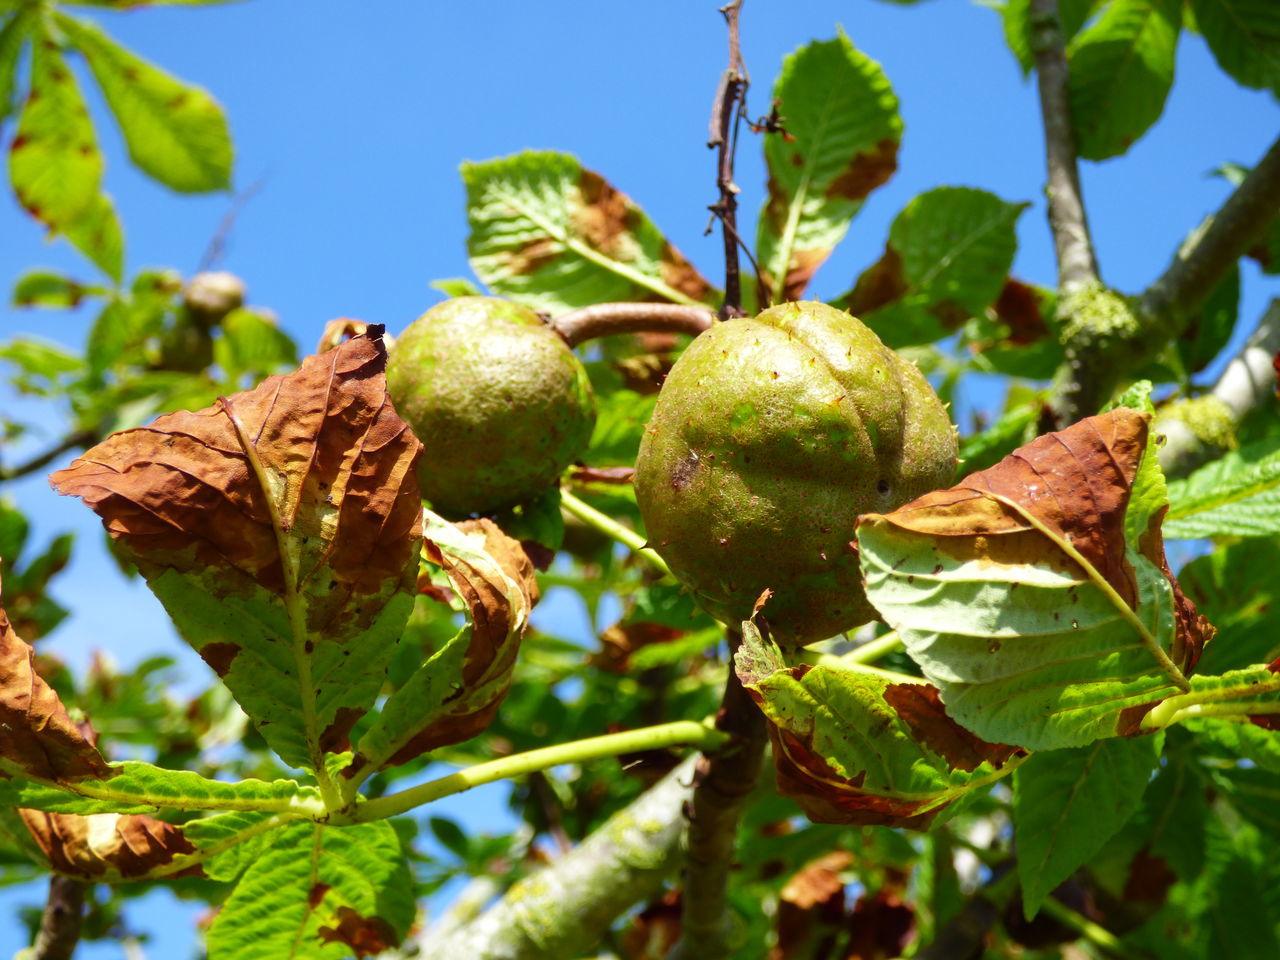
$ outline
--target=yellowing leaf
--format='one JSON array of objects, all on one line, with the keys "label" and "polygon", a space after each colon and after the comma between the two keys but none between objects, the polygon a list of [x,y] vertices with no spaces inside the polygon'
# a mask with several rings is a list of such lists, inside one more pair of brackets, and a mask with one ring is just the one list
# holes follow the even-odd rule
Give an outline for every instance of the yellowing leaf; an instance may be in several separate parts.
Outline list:
[{"label": "yellowing leaf", "polygon": [[1159,524],[1168,505],[1148,434],[1149,415],[1122,407],[1036,439],[989,469],[972,475],[953,488],[928,494],[890,514],[861,517],[858,538],[869,599],[890,624],[899,629],[909,652],[940,691],[949,715],[982,737],[1034,749],[1081,746],[1099,738],[1133,733],[1154,703],[1189,688],[1185,676],[1212,630],[1180,591],[1165,562]]}]

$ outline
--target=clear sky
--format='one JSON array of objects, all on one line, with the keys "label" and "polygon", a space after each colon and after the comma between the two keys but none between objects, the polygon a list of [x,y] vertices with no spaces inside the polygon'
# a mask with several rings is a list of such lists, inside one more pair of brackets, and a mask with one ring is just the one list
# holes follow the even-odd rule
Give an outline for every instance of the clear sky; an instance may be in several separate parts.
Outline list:
[{"label": "clear sky", "polygon": [[[261,184],[238,218],[221,266],[245,278],[253,304],[273,308],[304,349],[312,348],[326,319],[343,314],[385,324],[396,333],[441,296],[427,287],[432,279],[468,275],[460,164],[531,148],[570,150],[636,200],[675,244],[718,282],[720,239],[703,237],[707,204],[715,199],[713,156],[705,147],[709,106],[727,54],[716,0],[647,0],[643,3],[493,0],[356,3],[345,0],[255,0],[224,6],[149,8],[120,15],[84,8],[121,42],[182,77],[210,88],[228,109],[237,150],[236,189]],[[871,0],[745,0],[742,47],[752,78],[750,108],[767,112],[770,87],[785,54],[812,39],[829,39],[842,24],[856,45],[881,63],[898,94],[906,127],[897,177],[869,199],[844,243],[818,275],[812,293],[820,298],[838,295],[880,254],[893,216],[917,193],[939,185],[974,186],[1032,205],[1020,220],[1017,275],[1046,285],[1055,282],[1051,240],[1044,219],[1042,141],[1034,84],[1022,80],[993,11],[964,0],[935,0],[910,8]],[[1230,188],[1205,174],[1225,161],[1253,164],[1280,130],[1280,109],[1268,95],[1239,88],[1218,69],[1200,38],[1182,34],[1175,84],[1162,120],[1124,158],[1083,167],[1086,200],[1106,282],[1126,292],[1139,291],[1161,271],[1183,236],[1220,203]],[[177,656],[192,681],[203,682],[203,664],[180,645],[145,588],[122,582],[104,557],[98,520],[80,504],[53,497],[38,476],[12,489],[33,518],[38,542],[66,529],[80,532],[79,551],[55,592],[76,611],[45,648],[81,665],[94,648],[107,648],[124,665],[160,649]],[[110,123],[98,127],[108,159],[107,190],[115,196],[128,236],[127,272],[158,265],[193,272],[232,201],[228,195],[181,198],[134,172]],[[48,244],[6,191],[0,201],[0,282],[9,284],[26,268],[45,265],[91,280],[95,272],[63,242]],[[165,960],[193,955],[192,912],[160,894],[130,918],[135,926],[159,936],[147,954]],[[34,313],[0,307],[0,338],[25,331],[78,347],[93,314]],[[738,178],[748,221],[762,203],[764,175],[758,147],[748,135],[740,150]],[[1242,336],[1280,286],[1249,264],[1244,269]],[[18,948],[11,905],[40,901],[42,888],[0,891],[0,956]],[[542,618],[562,634],[589,635],[582,612],[564,598],[543,607]],[[470,795],[448,815],[497,816],[503,797],[496,786],[484,801]],[[56,428],[56,420],[2,391],[0,404]],[[119,957],[118,949],[90,948],[83,959]]]}]

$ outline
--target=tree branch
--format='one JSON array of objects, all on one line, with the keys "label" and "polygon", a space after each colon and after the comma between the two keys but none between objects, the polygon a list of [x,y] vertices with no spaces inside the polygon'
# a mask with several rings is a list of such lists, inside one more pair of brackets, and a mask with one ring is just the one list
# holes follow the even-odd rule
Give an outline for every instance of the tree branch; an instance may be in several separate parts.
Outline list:
[{"label": "tree branch", "polygon": [[1066,340],[1066,358],[1057,373],[1050,402],[1051,428],[1059,428],[1098,411],[1128,373],[1151,359],[1182,333],[1195,310],[1238,260],[1254,245],[1280,213],[1280,138],[1260,161],[1201,230],[1181,248],[1171,265],[1138,299],[1135,310],[1109,291],[1080,292],[1081,299],[1109,300],[1100,310],[1094,307],[1074,313]]},{"label": "tree branch", "polygon": [[19,955],[22,960],[71,960],[81,933],[84,904],[88,886],[84,882],[55,873],[50,879],[48,897],[42,914],[40,928],[33,946]]},{"label": "tree branch", "polygon": [[29,460],[11,467],[0,467],[0,482],[12,481],[40,470],[65,454],[75,449],[88,447],[97,441],[97,435],[89,431],[78,431],[67,436],[52,448]]},{"label": "tree branch", "polygon": [[696,336],[710,327],[715,315],[710,309],[679,304],[655,303],[608,302],[570,311],[551,320],[548,325],[572,347],[599,337],[621,334],[648,332],[664,332],[688,334]]},{"label": "tree branch", "polygon": [[719,10],[724,15],[728,29],[729,63],[721,78],[711,116],[708,148],[718,148],[717,171],[718,201],[708,209],[721,220],[725,262],[725,293],[719,316],[723,320],[743,316],[741,294],[736,217],[738,188],[734,180],[734,160],[742,101],[749,81],[741,55],[739,25],[740,10],[743,0],[732,0]]},{"label": "tree branch", "polygon": [[695,758],[689,758],[625,809],[616,814],[577,847],[550,866],[514,885],[505,897],[442,944],[431,938],[433,960],[539,960],[546,957],[576,957],[588,950],[621,913],[634,904],[654,897],[676,865],[683,826],[680,811],[689,800]]},{"label": "tree branch", "polygon": [[727,897],[729,875],[734,863],[738,824],[741,812],[760,775],[766,740],[765,716],[741,684],[733,667],[733,655],[742,637],[734,631],[730,636],[730,667],[716,726],[733,738],[729,746],[701,760],[689,815],[688,847],[683,884],[683,910],[682,937],[667,960],[717,960],[731,956],[731,931]]},{"label": "tree branch", "polygon": [[[1280,349],[1280,298],[1275,298],[1271,303],[1255,331],[1238,354],[1228,364],[1210,392],[1201,397],[1173,404],[1161,411],[1153,428],[1167,437],[1159,452],[1160,466],[1167,477],[1185,476],[1207,461],[1225,452],[1228,446],[1220,442],[1224,437],[1230,441],[1241,422],[1252,412],[1275,395],[1277,379],[1273,364]],[[1214,419],[1212,432],[1203,428],[1206,415]]]},{"label": "tree branch", "polygon": [[1048,216],[1056,247],[1060,291],[1067,292],[1099,281],[1099,272],[1085,214],[1077,160],[1077,150],[1068,97],[1068,68],[1065,51],[1065,38],[1060,21],[1058,0],[1030,0],[1031,43],[1035,61],[1046,148]]}]

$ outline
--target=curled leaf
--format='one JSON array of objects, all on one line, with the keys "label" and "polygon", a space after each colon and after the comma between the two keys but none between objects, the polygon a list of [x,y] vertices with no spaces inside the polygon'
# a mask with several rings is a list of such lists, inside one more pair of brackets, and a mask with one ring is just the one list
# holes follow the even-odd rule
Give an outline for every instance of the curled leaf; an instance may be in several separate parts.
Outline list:
[{"label": "curled leaf", "polygon": [[226,683],[271,746],[291,765],[320,769],[324,754],[346,750],[348,731],[378,697],[386,665],[411,608],[420,538],[420,502],[414,469],[421,445],[393,409],[385,390],[385,349],[375,328],[323,355],[308,357],[293,374],[269,377],[254,390],[238,393],[200,411],[169,414],[146,427],[115,434],[51,477],[58,492],[82,497],[139,568],[183,635]]},{"label": "curled leaf", "polygon": [[1211,629],[1182,594],[1165,561],[1159,523],[1168,506],[1148,430],[1149,415],[1121,407],[1033,441],[989,469],[972,475],[954,487],[925,495],[890,514],[863,516],[857,532],[869,599],[889,623],[899,630],[909,652],[938,689],[950,715],[980,736],[1037,750],[1080,746],[1102,737],[1136,733],[1143,716],[1157,702],[1188,687],[1186,677]]},{"label": "curled leaf", "polygon": [[439,747],[461,742],[482,732],[492,720],[509,687],[518,649],[538,594],[535,570],[520,542],[504,534],[498,526],[486,518],[453,524],[429,511],[424,511],[424,566],[419,590],[441,601],[448,597],[431,575],[442,571],[467,616],[468,624],[442,648],[434,653],[386,703],[376,721],[359,743],[358,753],[347,772],[351,776],[365,767],[402,763]]},{"label": "curled leaf", "polygon": [[[22,809],[21,816],[32,836],[56,872],[91,880],[136,879],[163,868],[179,856],[196,853],[196,848],[179,827],[144,815],[106,813],[83,816]],[[200,876],[202,872],[199,864],[167,874],[173,876]]]},{"label": "curled leaf", "polygon": [[71,781],[108,775],[107,762],[69,715],[57,694],[36,670],[35,651],[14,630],[4,610],[0,605],[0,760],[6,761],[5,769],[53,781]]},{"label": "curled leaf", "polygon": [[784,668],[778,650],[762,639],[751,622],[743,624],[744,639],[735,660],[739,678],[769,719],[779,792],[792,798],[816,822],[927,828],[940,811],[965,793],[1007,775],[1022,761],[1023,750],[981,740],[949,717],[932,685],[894,682],[882,675],[825,665]]}]

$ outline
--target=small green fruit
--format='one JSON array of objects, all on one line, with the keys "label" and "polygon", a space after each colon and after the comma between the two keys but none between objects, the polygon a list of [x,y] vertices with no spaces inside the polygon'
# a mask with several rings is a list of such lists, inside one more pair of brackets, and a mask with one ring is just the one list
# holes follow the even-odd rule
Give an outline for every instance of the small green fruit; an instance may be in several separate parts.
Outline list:
[{"label": "small green fruit", "polygon": [[444,301],[426,312],[397,339],[388,359],[387,387],[397,411],[426,446],[419,468],[420,490],[436,511],[452,517],[490,512],[531,500],[556,483],[560,474],[586,448],[596,419],[593,398],[585,368],[564,342],[531,309],[498,298],[462,297]]},{"label": "small green fruit", "polygon": [[691,343],[670,372],[639,450],[634,484],[650,542],[714,617],[733,625],[748,618],[764,589],[774,591],[762,610],[777,640],[799,645],[829,637],[876,617],[865,597],[853,540],[859,514],[888,511],[953,479],[957,439],[941,402],[918,370],[882,344],[869,328],[845,312],[817,302],[776,306],[757,316],[718,324]]}]

